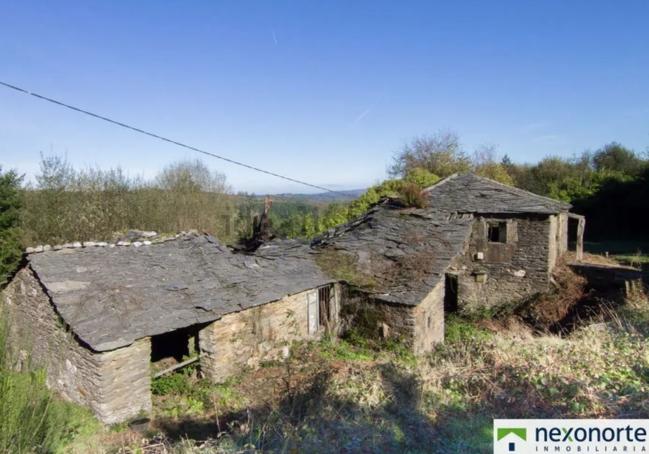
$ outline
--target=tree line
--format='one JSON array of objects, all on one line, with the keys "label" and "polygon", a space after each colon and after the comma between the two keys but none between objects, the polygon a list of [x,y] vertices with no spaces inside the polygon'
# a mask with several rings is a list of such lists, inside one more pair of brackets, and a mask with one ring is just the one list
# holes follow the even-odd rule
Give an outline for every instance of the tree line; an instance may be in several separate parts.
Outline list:
[{"label": "tree line", "polygon": [[574,212],[587,216],[586,240],[598,241],[624,238],[635,241],[646,241],[649,224],[649,161],[647,157],[616,142],[609,143],[594,151],[586,151],[580,155],[571,157],[549,156],[534,164],[516,164],[506,155],[499,159],[493,147],[481,146],[471,152],[463,147],[458,136],[450,131],[416,138],[396,152],[388,173],[391,178],[370,188],[358,200],[345,204],[334,203],[299,215],[295,213],[289,229],[284,232],[294,236],[309,237],[355,218],[384,196],[401,198],[407,204],[416,206],[423,203],[417,195],[418,191],[454,173],[471,172],[545,196],[571,203]]},{"label": "tree line", "polygon": [[[253,217],[262,210],[263,200],[257,196],[233,192],[222,173],[212,171],[200,160],[171,163],[150,180],[129,177],[120,169],[76,169],[61,156],[42,156],[39,173],[30,185],[14,170],[0,172],[0,283],[19,262],[24,245],[57,244],[73,241],[108,240],[129,229],[152,230],[167,233],[193,229],[209,232],[230,245],[252,234]],[[516,164],[506,156],[499,159],[493,147],[480,147],[472,152],[465,149],[455,133],[440,133],[413,139],[395,153],[393,162],[388,171],[390,178],[369,188],[356,200],[345,203],[314,204],[299,200],[283,199],[274,203],[269,216],[276,236],[309,238],[361,215],[383,197],[398,198],[407,206],[424,206],[421,190],[454,173],[471,171],[483,176],[542,195],[572,203],[574,211],[587,217],[586,240],[645,240],[649,225],[649,162],[646,157],[615,142],[571,158],[549,156],[534,164]]]}]

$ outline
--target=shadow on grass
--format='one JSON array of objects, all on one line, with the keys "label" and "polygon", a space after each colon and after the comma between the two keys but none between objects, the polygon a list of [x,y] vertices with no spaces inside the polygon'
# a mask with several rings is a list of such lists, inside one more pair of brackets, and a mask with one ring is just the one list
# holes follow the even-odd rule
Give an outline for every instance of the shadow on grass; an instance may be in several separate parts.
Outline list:
[{"label": "shadow on grass", "polygon": [[[279,392],[280,398],[272,404],[265,404],[243,410],[220,414],[212,419],[195,417],[158,419],[154,425],[172,441],[212,439],[234,451],[257,450],[272,452],[355,452],[422,453],[491,452],[493,418],[646,417],[649,413],[648,372],[646,365],[640,363],[635,367],[603,368],[600,376],[581,376],[582,366],[591,372],[588,365],[577,364],[568,372],[530,368],[523,364],[504,364],[488,352],[494,346],[474,340],[476,350],[472,355],[480,356],[483,365],[473,373],[450,369],[447,375],[439,375],[440,383],[424,394],[420,377],[394,363],[376,364],[372,366],[378,384],[365,380],[358,389],[363,395],[372,386],[379,385],[386,398],[377,404],[360,404],[358,399],[342,397],[335,390],[340,387],[340,376],[334,373],[330,363],[315,364],[308,375],[295,376],[295,370],[288,366],[279,381],[279,389],[269,386],[268,395]],[[456,355],[452,343],[430,357],[431,364],[441,363]],[[344,367],[355,368],[354,362]]]},{"label": "shadow on grass", "polygon": [[405,452],[419,453],[430,452],[441,432],[421,410],[422,395],[419,381],[410,374],[402,372],[392,365],[380,365],[379,370],[380,379],[390,398],[376,408],[371,409],[360,406],[351,400],[338,397],[328,392],[332,376],[330,371],[322,370],[312,376],[309,382],[300,386],[289,386],[278,405],[260,407],[219,415],[218,420],[204,420],[193,418],[156,420],[156,427],[174,442],[184,439],[203,440],[211,438],[227,438],[230,444],[237,447],[253,446],[257,449],[274,452]]}]

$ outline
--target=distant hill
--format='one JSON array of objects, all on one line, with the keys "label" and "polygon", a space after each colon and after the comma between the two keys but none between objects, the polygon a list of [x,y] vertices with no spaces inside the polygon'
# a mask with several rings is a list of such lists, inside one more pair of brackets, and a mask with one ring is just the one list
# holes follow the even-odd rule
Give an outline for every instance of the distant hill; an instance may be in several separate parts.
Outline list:
[{"label": "distant hill", "polygon": [[327,192],[311,194],[290,193],[274,194],[270,196],[275,200],[298,201],[306,203],[319,204],[337,202],[346,202],[354,200],[364,193],[367,189],[353,189],[355,190],[350,190],[331,192]]}]

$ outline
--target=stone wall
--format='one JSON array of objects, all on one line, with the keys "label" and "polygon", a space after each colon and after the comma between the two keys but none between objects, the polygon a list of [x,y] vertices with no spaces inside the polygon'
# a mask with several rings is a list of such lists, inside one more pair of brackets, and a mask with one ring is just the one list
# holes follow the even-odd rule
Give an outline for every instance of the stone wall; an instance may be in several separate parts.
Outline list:
[{"label": "stone wall", "polygon": [[415,320],[414,319],[413,306],[383,301],[351,287],[344,287],[343,292],[341,311],[342,332],[347,332],[352,329],[362,336],[371,339],[397,339],[403,341],[406,345],[411,346],[413,341]]},{"label": "stone wall", "polygon": [[[546,291],[549,285],[552,256],[557,250],[557,217],[535,216],[509,218],[498,216],[491,217],[477,217],[473,225],[468,250],[454,262],[449,271],[458,276],[458,309],[463,312],[473,312],[521,301],[536,293]],[[506,243],[488,241],[488,224],[494,222],[506,222],[507,228]]]},{"label": "stone wall", "polygon": [[31,269],[27,266],[19,272],[3,292],[3,307],[10,321],[9,341],[10,353],[19,369],[44,368],[47,373],[47,384],[65,398],[91,408],[100,420],[106,423],[113,423],[125,420],[151,409],[149,363],[150,359],[150,348],[148,339],[138,341],[126,348],[102,353],[93,352],[73,335],[55,311],[52,304]]},{"label": "stone wall", "polygon": [[550,245],[549,266],[551,270],[555,267],[557,261],[564,253],[568,251],[568,213],[561,213],[557,215],[553,215],[549,217],[550,227]]},{"label": "stone wall", "polygon": [[401,341],[416,354],[421,354],[431,351],[436,343],[443,342],[444,336],[444,282],[442,281],[416,306],[388,302],[369,296],[362,292],[347,288],[344,294],[341,313],[344,329],[354,328],[361,336],[376,339],[393,339]]},{"label": "stone wall", "polygon": [[413,311],[413,315],[415,323],[414,328],[414,342],[413,349],[415,354],[421,354],[429,352],[433,349],[434,345],[444,341],[444,329],[445,325],[444,320],[444,302],[445,284],[443,280],[434,287],[434,288]]},{"label": "stone wall", "polygon": [[[281,300],[235,313],[228,314],[199,331],[199,343],[201,354],[201,369],[206,377],[216,382],[221,382],[238,373],[245,367],[255,367],[265,360],[280,359],[289,355],[291,342],[321,338],[325,331],[325,327],[319,327],[316,332],[309,333],[309,302],[318,297],[316,289],[285,297]],[[333,322],[336,326],[339,311],[340,291],[339,284],[334,284]],[[332,334],[337,335],[337,329],[334,325]]]}]

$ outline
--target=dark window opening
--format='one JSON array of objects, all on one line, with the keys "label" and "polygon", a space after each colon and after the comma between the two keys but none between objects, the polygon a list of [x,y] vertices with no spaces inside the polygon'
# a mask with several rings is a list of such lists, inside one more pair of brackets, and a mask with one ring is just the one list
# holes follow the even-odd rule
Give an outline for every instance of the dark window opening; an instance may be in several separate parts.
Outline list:
[{"label": "dark window opening", "polygon": [[488,241],[495,243],[507,243],[507,222],[495,222],[488,224]]},{"label": "dark window opening", "polygon": [[328,286],[320,287],[318,290],[319,321],[319,326],[322,327],[328,328],[332,320],[332,310],[333,286],[329,285]]},{"label": "dark window opening", "polygon": [[176,362],[180,362],[188,357],[196,355],[198,351],[198,327],[187,327],[151,337],[151,362],[155,363],[162,362],[166,364]]},{"label": "dark window opening", "polygon": [[458,276],[455,274],[446,274],[445,277],[444,310],[449,313],[457,312],[458,308]]}]

